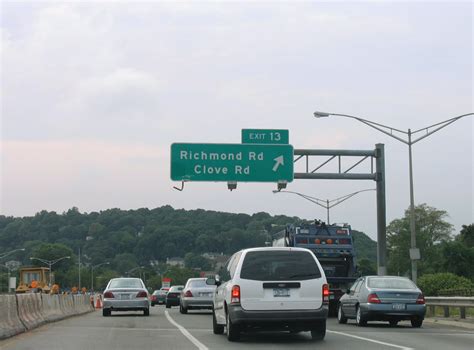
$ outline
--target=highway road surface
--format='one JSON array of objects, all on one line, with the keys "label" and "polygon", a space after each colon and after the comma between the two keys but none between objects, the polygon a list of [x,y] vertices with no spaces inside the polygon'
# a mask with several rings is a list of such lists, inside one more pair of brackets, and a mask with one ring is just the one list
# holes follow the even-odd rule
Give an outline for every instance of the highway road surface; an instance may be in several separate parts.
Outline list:
[{"label": "highway road surface", "polygon": [[118,313],[108,317],[103,317],[100,311],[68,319],[55,323],[51,323],[26,333],[0,342],[0,350],[35,350],[39,349],[58,350],[82,350],[95,349],[99,350],[162,349],[201,349],[303,349],[363,350],[382,349],[421,349],[429,350],[442,349],[473,349],[474,341],[474,331],[431,324],[425,324],[419,329],[411,328],[409,322],[402,322],[396,327],[389,327],[388,323],[373,323],[364,328],[358,327],[351,321],[346,325],[339,325],[334,317],[328,320],[328,329],[325,340],[313,343],[309,333],[292,334],[281,332],[260,333],[243,335],[240,342],[234,343],[228,341],[225,335],[213,335],[212,330],[212,317],[209,311],[191,311],[185,315],[180,314],[178,308],[167,309],[162,306],[156,306],[151,309],[150,317],[145,317],[140,313]]}]

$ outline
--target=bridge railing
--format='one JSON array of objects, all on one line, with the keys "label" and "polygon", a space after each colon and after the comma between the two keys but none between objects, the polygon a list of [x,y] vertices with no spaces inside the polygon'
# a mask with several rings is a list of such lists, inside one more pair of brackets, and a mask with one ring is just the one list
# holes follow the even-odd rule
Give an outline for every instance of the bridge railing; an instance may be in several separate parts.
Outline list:
[{"label": "bridge railing", "polygon": [[470,308],[474,308],[474,297],[443,297],[438,296],[434,297],[425,297],[426,303],[428,310],[428,316],[435,316],[435,307],[443,307],[444,317],[450,317],[450,308],[458,308],[460,313],[460,318],[465,320],[466,316],[466,309]]}]

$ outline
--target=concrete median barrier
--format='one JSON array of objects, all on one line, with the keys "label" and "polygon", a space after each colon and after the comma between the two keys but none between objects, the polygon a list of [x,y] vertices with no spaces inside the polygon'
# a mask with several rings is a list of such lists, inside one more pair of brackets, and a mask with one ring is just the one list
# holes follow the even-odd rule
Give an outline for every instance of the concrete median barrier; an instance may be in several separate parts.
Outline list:
[{"label": "concrete median barrier", "polygon": [[77,314],[83,314],[91,311],[89,298],[87,295],[81,294],[79,295],[74,295],[74,302],[75,310]]},{"label": "concrete median barrier", "polygon": [[69,294],[65,295],[60,295],[60,308],[62,313],[66,318],[75,314],[74,304],[73,295]]},{"label": "concrete median barrier", "polygon": [[0,339],[4,339],[23,332],[26,330],[18,315],[16,296],[14,295],[0,295]]},{"label": "concrete median barrier", "polygon": [[60,303],[60,295],[54,294],[50,295],[48,294],[44,294],[41,296],[43,304],[43,313],[44,317],[47,322],[52,322],[60,320],[66,317],[61,310]]},{"label": "concrete median barrier", "polygon": [[27,293],[25,294],[17,294],[18,310],[18,315],[20,319],[24,325],[28,330],[35,328],[45,323],[46,323],[43,313],[42,302],[40,293]]}]

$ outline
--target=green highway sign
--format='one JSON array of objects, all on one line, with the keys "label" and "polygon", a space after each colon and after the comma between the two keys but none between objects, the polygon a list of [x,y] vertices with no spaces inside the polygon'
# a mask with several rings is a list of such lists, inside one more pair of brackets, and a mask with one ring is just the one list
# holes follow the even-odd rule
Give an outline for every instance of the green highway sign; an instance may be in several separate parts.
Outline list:
[{"label": "green highway sign", "polygon": [[293,147],[289,145],[232,144],[207,144],[185,143],[173,143],[171,147],[171,180],[176,181],[212,181],[235,182],[275,182],[284,181],[291,182],[293,178]]},{"label": "green highway sign", "polygon": [[281,129],[242,129],[242,143],[247,144],[289,144],[289,131]]}]

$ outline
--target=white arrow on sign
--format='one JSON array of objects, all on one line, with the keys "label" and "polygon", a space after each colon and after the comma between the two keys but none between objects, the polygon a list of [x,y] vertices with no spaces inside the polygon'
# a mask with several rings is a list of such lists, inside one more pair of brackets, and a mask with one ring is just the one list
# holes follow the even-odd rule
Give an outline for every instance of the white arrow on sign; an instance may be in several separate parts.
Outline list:
[{"label": "white arrow on sign", "polygon": [[275,173],[280,165],[284,165],[284,159],[283,155],[280,156],[275,158],[274,161],[276,162],[272,170],[273,170]]}]

